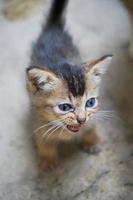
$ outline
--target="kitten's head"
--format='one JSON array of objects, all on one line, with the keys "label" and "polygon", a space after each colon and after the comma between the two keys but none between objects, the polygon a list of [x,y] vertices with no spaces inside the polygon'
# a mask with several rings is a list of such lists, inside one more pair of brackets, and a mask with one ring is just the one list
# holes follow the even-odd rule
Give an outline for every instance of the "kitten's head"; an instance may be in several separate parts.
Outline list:
[{"label": "kitten's head", "polygon": [[33,105],[40,118],[44,122],[52,122],[64,127],[68,130],[72,132],[78,132],[82,126],[84,126],[93,116],[97,112],[99,108],[99,88],[101,83],[102,75],[105,73],[112,58],[112,56],[108,55],[110,56],[105,56],[93,62],[85,63],[80,66],[73,66],[67,63],[61,64],[52,70],[52,68],[42,67],[30,67],[27,71],[29,92],[30,92]]}]

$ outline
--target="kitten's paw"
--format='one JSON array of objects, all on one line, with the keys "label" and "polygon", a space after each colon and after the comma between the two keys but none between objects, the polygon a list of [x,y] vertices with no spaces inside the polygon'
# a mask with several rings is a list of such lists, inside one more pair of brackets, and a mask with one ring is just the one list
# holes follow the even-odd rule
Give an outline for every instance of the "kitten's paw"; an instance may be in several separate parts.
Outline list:
[{"label": "kitten's paw", "polygon": [[91,154],[97,154],[101,152],[101,146],[98,144],[92,145],[85,143],[82,147],[83,151],[84,151]]},{"label": "kitten's paw", "polygon": [[102,150],[101,146],[97,144],[98,145],[94,145],[91,147],[90,148],[88,152],[92,154],[99,154]]}]

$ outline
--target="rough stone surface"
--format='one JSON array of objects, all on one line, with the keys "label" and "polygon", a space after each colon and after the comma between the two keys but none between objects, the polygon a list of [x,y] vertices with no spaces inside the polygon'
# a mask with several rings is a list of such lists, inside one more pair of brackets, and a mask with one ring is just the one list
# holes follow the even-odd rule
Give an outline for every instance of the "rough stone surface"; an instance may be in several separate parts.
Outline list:
[{"label": "rough stone surface", "polygon": [[[133,105],[132,101],[133,87],[133,64],[127,54],[130,31],[129,19],[126,11],[122,5],[116,0],[109,1],[103,0],[84,0],[84,3],[79,0],[71,0],[67,14],[67,27],[73,36],[75,42],[80,49],[84,62],[88,59],[114,52],[114,60],[103,82],[102,93],[102,99],[103,108],[115,109],[119,117],[109,118],[97,124],[97,128],[102,140],[102,151],[96,155],[89,154],[82,152],[74,152],[72,156],[64,160],[58,168],[50,172],[41,172],[37,167],[35,150],[32,141],[32,133],[30,132],[29,113],[29,101],[25,86],[25,68],[28,63],[31,43],[39,33],[42,19],[42,8],[38,9],[31,18],[23,21],[12,22],[8,21],[1,15],[0,18],[0,110],[0,200],[81,200],[133,200]],[[48,5],[44,5],[46,11]],[[2,7],[2,0],[0,6]]]}]

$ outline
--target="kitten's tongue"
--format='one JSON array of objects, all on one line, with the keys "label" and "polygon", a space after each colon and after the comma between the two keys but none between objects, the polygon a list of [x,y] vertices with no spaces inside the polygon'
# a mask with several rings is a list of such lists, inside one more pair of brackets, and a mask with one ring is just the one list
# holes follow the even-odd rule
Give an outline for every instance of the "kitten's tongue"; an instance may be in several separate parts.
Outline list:
[{"label": "kitten's tongue", "polygon": [[81,126],[82,125],[68,125],[67,128],[72,131],[74,132],[78,132],[80,130]]}]

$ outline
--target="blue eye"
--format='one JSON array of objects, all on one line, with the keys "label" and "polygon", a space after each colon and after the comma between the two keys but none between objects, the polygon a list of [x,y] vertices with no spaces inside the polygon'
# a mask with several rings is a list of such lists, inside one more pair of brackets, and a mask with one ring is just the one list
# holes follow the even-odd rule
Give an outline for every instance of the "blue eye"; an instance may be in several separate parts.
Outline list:
[{"label": "blue eye", "polygon": [[88,100],[87,99],[86,106],[86,107],[90,107],[89,108],[93,107],[96,103],[96,98],[93,97],[91,98]]},{"label": "blue eye", "polygon": [[69,104],[62,104],[58,105],[58,106],[60,110],[66,112],[71,110],[72,108],[73,107]]}]

